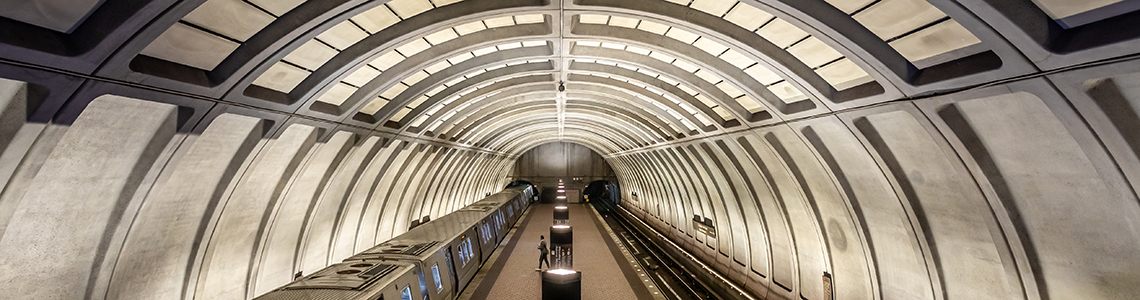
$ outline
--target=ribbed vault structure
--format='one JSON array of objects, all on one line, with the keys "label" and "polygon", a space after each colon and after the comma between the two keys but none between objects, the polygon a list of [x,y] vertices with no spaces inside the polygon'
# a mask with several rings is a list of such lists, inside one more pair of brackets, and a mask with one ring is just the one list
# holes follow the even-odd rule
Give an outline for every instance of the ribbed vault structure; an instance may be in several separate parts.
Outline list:
[{"label": "ribbed vault structure", "polygon": [[[189,0],[31,0],[0,8],[0,265],[0,294],[42,299],[248,299],[407,230],[408,226],[444,215],[503,187],[516,157],[554,140],[581,144],[603,155],[619,176],[625,207],[756,298],[824,300],[823,273],[833,277],[835,299],[1121,299],[1140,294],[1140,230],[1138,130],[1140,15],[1133,1],[991,0]],[[716,227],[715,236],[696,231],[695,221]]]}]

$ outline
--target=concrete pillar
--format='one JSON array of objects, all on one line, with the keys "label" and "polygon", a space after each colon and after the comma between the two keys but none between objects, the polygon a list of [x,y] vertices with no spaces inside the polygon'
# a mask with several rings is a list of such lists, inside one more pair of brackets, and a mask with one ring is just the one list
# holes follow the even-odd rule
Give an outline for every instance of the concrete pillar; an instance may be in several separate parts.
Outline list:
[{"label": "concrete pillar", "polygon": [[262,233],[269,214],[273,208],[289,180],[305,155],[315,142],[317,135],[317,129],[310,126],[295,124],[288,127],[259,154],[253,165],[241,179],[231,196],[226,202],[215,228],[209,239],[209,244],[194,299],[246,299],[251,294],[246,285],[248,274],[252,271],[256,242]]},{"label": "concrete pillar", "polygon": [[346,156],[354,140],[354,133],[341,131],[334,134],[327,143],[320,146],[306,164],[281,202],[270,223],[264,247],[258,262],[257,280],[251,283],[254,287],[255,295],[259,295],[291,281],[297,268],[299,245],[304,226],[313,206],[340,163]]},{"label": "concrete pillar", "polygon": [[85,299],[90,282],[103,264],[103,254],[120,220],[122,211],[147,171],[176,131],[176,106],[106,95],[93,100],[63,136],[31,183],[0,244],[0,269],[8,270],[0,274],[0,294],[30,299]]},{"label": "concrete pillar", "polygon": [[[337,219],[348,192],[355,184],[364,170],[364,166],[381,150],[381,139],[377,137],[369,137],[352,151],[340,168],[330,181],[327,187],[315,206],[304,236],[301,252],[301,263],[299,271],[311,273],[327,266],[329,262],[329,254]],[[390,153],[391,147],[384,149],[386,153]]]},{"label": "concrete pillar", "polygon": [[148,198],[139,211],[124,244],[112,277],[107,299],[181,299],[185,294],[184,288],[190,281],[190,268],[199,257],[200,246],[203,241],[204,225],[212,216],[215,207],[238,170],[261,137],[264,125],[261,119],[229,114],[223,114],[214,119],[210,125],[186,150],[185,154],[174,166],[167,183],[160,186],[153,195]]}]

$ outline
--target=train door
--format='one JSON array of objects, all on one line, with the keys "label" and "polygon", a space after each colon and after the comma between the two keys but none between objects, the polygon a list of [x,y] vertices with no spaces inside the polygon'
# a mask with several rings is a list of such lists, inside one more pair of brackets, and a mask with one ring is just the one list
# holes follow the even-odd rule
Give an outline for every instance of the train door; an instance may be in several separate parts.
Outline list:
[{"label": "train door", "polygon": [[448,245],[445,257],[445,262],[449,269],[449,276],[454,292],[454,296],[457,298],[459,294],[458,278],[458,274],[456,271],[455,265],[453,261],[452,251],[452,247]]}]

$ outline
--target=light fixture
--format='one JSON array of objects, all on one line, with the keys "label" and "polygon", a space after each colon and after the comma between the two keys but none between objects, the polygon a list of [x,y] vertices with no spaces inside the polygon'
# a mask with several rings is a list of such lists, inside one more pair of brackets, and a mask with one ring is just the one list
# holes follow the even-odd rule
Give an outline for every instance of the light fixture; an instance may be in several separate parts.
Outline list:
[{"label": "light fixture", "polygon": [[553,270],[549,270],[546,272],[558,275],[569,275],[577,273],[576,271],[565,269],[551,269]]},{"label": "light fixture", "polygon": [[569,207],[565,206],[556,206],[553,208],[558,209],[566,209]]},{"label": "light fixture", "polygon": [[563,82],[560,82],[558,87],[558,91],[560,92],[564,92],[566,88]]},{"label": "light fixture", "polygon": [[555,198],[560,199],[566,199],[566,196],[558,196]]},{"label": "light fixture", "polygon": [[568,225],[554,225],[551,227],[561,229],[566,229],[571,227]]}]

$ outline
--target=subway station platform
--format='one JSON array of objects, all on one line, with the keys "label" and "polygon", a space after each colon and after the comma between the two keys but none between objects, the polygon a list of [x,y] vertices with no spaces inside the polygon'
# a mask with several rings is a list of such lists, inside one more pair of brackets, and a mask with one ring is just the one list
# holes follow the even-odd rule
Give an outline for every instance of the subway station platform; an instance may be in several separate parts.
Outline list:
[{"label": "subway station platform", "polygon": [[[640,272],[640,268],[634,265],[623,251],[624,247],[615,243],[612,235],[607,230],[591,206],[586,204],[570,204],[570,224],[574,231],[574,269],[582,272],[582,299],[631,299],[646,300],[655,299],[646,286],[651,285]],[[552,225],[554,205],[538,203],[533,205],[492,257],[481,269],[472,282],[460,296],[460,300],[499,299],[508,300],[521,299],[541,299],[541,285],[540,272],[534,271],[538,264],[539,251],[537,247],[540,235],[545,236],[549,244],[549,230]]]}]

